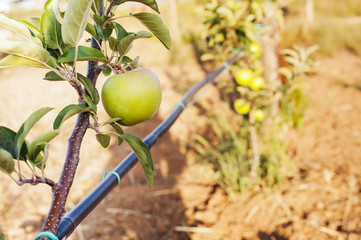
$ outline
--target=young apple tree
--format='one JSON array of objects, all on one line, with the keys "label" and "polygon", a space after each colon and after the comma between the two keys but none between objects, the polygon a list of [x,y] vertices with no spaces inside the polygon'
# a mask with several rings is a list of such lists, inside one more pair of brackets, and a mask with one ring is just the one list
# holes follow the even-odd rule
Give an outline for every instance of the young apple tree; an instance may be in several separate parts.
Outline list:
[{"label": "young apple tree", "polygon": [[[94,129],[96,138],[103,147],[108,147],[110,140],[110,133],[118,136],[118,146],[125,140],[135,152],[143,168],[149,187],[153,185],[153,162],[148,148],[138,137],[126,134],[122,130],[121,125],[133,125],[152,117],[158,109],[161,98],[161,93],[158,80],[154,73],[147,69],[139,67],[139,57],[132,58],[127,55],[135,40],[143,38],[157,37],[168,50],[171,46],[171,39],[168,29],[157,14],[141,12],[127,15],[117,15],[115,10],[124,6],[123,4],[131,1],[143,4],[159,13],[158,6],[156,0],[72,0],[68,1],[66,10],[59,9],[58,0],[48,0],[44,6],[44,11],[40,18],[33,18],[30,22],[23,20],[14,20],[0,13],[0,25],[21,37],[21,41],[0,41],[0,52],[7,53],[6,57],[0,60],[0,67],[30,67],[45,68],[50,71],[43,78],[49,81],[62,81],[78,93],[78,103],[64,103],[65,107],[59,112],[53,123],[53,129],[38,136],[32,141],[27,141],[27,135],[34,125],[46,114],[53,109],[49,107],[44,107],[36,111],[28,117],[17,131],[10,129],[5,126],[0,126],[0,169],[15,181],[18,185],[31,184],[35,185],[44,183],[50,186],[53,192],[53,198],[49,213],[42,227],[42,232],[56,233],[59,223],[65,212],[65,205],[79,161],[79,154],[84,135],[88,129]],[[77,120],[68,143],[68,149],[61,175],[58,181],[46,177],[45,170],[46,164],[49,154],[49,143],[60,133],[63,122],[77,114]],[[107,82],[112,80],[112,87],[124,92],[132,88],[133,94],[137,94],[136,88],[141,92],[135,98],[118,94],[111,89],[103,88],[103,99],[105,103],[105,108],[112,118],[102,122],[98,119],[97,108],[100,98],[96,85],[97,79],[102,72],[106,76],[113,75]],[[131,18],[142,23],[147,30],[136,32],[130,32],[117,20],[122,18]],[[79,72],[77,66],[78,61],[88,61],[88,69],[86,74]],[[148,94],[154,101],[148,101],[147,106],[141,101],[142,97]],[[21,170],[25,167],[29,168],[32,174],[26,177]],[[85,31],[90,34],[91,40],[82,42]],[[151,107],[151,111],[144,116],[140,116],[143,109]],[[104,125],[110,125],[114,131],[103,131]],[[121,109],[117,108],[119,104],[123,104]],[[120,112],[129,105],[128,110]],[[40,239],[48,239],[46,235]]]}]

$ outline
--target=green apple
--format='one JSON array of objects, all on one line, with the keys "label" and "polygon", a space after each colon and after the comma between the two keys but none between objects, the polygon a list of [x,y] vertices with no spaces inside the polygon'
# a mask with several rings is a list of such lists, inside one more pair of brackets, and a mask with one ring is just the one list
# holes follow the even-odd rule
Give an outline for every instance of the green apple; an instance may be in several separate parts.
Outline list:
[{"label": "green apple", "polygon": [[156,75],[148,69],[144,68],[140,68],[121,74],[114,75],[107,79],[102,88],[102,103],[107,113],[113,118],[117,117],[122,118],[119,123],[126,126],[134,125],[144,121],[152,117],[157,112],[161,102],[162,93],[160,83]]},{"label": "green apple", "polygon": [[240,85],[247,86],[250,84],[253,77],[253,71],[250,69],[240,69],[236,74],[235,78],[237,83]]}]

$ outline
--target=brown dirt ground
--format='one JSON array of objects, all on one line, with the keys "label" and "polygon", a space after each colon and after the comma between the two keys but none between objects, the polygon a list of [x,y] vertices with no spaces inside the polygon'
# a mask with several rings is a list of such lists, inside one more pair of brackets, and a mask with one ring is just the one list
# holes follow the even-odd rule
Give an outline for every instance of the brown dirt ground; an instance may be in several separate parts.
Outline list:
[{"label": "brown dirt ground", "polygon": [[[130,171],[120,184],[88,217],[73,234],[71,239],[111,239],[134,240],[190,239],[194,240],[289,239],[361,239],[361,174],[360,168],[361,126],[359,122],[361,118],[361,59],[347,52],[341,52],[334,57],[321,59],[315,75],[306,80],[309,85],[308,90],[312,103],[307,110],[303,129],[291,133],[289,150],[293,166],[283,184],[273,189],[254,190],[231,202],[207,173],[207,169],[195,161],[192,153],[187,150],[187,146],[193,135],[202,129],[203,123],[199,115],[201,111],[195,106],[190,107],[152,150],[155,167],[154,189],[149,189],[139,166]],[[33,239],[40,227],[48,209],[51,191],[44,186],[38,187],[26,186],[19,188],[2,174],[0,178],[0,228],[9,239]],[[64,98],[74,102],[76,96],[69,93],[60,86],[51,93],[52,99],[47,99],[43,89],[51,89],[49,83],[42,81],[40,89],[31,87],[35,81],[24,78],[26,72],[7,70],[1,72],[0,100],[3,104],[0,110],[0,123],[16,129],[24,118],[46,101],[48,105],[60,108]],[[105,170],[111,170],[130,150],[125,145],[120,148],[111,147],[111,151],[105,151],[94,142],[93,132],[86,136],[87,143],[81,155],[82,159],[68,205],[70,209],[75,204],[100,181]],[[162,81],[164,92],[163,102],[159,113],[154,119],[126,130],[142,138],[163,120],[191,84],[203,78],[204,74],[195,62],[187,61],[186,64],[154,69]],[[73,122],[69,121],[61,135],[51,146],[54,153],[49,160],[48,176],[57,179],[65,150],[64,141],[69,135]],[[220,108],[218,91],[211,87],[201,99]],[[55,115],[51,115],[38,124],[34,134],[50,127],[48,123]],[[24,109],[17,108],[25,99],[35,99]],[[39,79],[44,72],[31,70],[32,77]]]},{"label": "brown dirt ground", "polygon": [[[88,239],[188,239],[196,240],[275,239],[361,239],[360,203],[361,193],[360,155],[361,135],[360,115],[361,101],[361,59],[346,52],[340,52],[337,57],[320,60],[316,75],[306,79],[309,86],[308,90],[312,103],[307,112],[303,129],[291,133],[289,152],[293,159],[293,167],[282,185],[273,189],[255,190],[234,201],[230,201],[223,192],[205,173],[203,166],[196,163],[192,155],[186,152],[187,143],[196,129],[188,128],[195,124],[194,108],[189,110],[172,129],[153,149],[153,154],[157,167],[155,185],[154,189],[148,189],[139,168],[134,170],[131,178],[122,180],[121,187],[117,188],[96,211],[92,213],[82,226],[82,234]],[[172,71],[171,81],[180,78],[187,79],[187,73]],[[218,93],[214,92],[205,97],[212,101]],[[197,80],[192,73],[189,78]]]}]

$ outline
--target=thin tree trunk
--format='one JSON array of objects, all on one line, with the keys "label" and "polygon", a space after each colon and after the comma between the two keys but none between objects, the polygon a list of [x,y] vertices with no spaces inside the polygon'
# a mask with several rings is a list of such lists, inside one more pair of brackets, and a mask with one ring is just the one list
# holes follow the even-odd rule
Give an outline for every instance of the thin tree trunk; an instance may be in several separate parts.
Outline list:
[{"label": "thin tree trunk", "polygon": [[[279,86],[280,82],[279,78],[278,69],[280,65],[279,60],[280,33],[279,26],[276,17],[275,18],[276,11],[275,7],[272,2],[268,1],[266,4],[268,19],[267,26],[271,27],[271,31],[270,35],[262,40],[262,62],[264,67],[264,71],[263,73],[265,81],[275,86]],[[271,113],[272,116],[276,116],[278,113],[278,102],[274,102],[271,107],[272,108]]]},{"label": "thin tree trunk", "polygon": [[[72,185],[75,175],[79,161],[80,150],[83,138],[88,128],[89,124],[89,112],[78,114],[78,118],[73,130],[71,137],[69,138],[67,155],[59,181],[53,188],[53,197],[51,206],[47,217],[42,227],[42,231],[47,231],[56,234],[59,224],[61,219],[65,213],[65,206],[68,196],[69,191]],[[90,61],[88,65],[88,69],[87,76],[92,82],[95,85],[100,72],[97,68],[98,62]],[[98,44],[92,38],[92,47],[99,49]],[[48,238],[43,236],[39,240],[45,240]],[[81,104],[87,104],[82,102],[78,102]]]},{"label": "thin tree trunk", "polygon": [[305,8],[306,14],[306,18],[308,23],[312,23],[314,20],[314,1],[312,0],[306,0]]}]

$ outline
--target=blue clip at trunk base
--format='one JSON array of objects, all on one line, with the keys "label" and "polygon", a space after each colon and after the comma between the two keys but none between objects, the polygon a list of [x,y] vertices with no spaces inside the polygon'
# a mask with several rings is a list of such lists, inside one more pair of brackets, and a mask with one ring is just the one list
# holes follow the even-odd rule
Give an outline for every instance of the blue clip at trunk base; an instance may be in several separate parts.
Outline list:
[{"label": "blue clip at trunk base", "polygon": [[52,240],[59,240],[58,237],[53,234],[53,233],[45,231],[46,232],[42,232],[38,234],[34,240],[36,240],[44,236],[47,237]]}]

